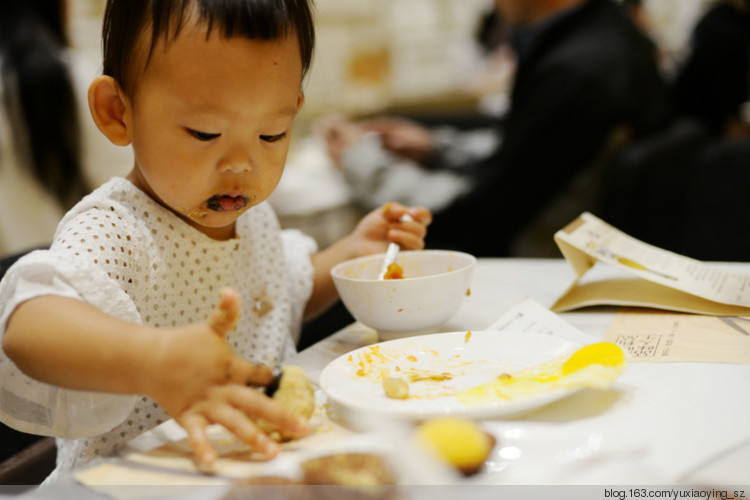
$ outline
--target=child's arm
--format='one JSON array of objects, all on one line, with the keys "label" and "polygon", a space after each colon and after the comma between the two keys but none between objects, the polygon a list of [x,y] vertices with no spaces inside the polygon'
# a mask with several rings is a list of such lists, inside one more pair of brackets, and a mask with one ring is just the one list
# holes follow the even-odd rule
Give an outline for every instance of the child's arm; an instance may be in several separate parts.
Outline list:
[{"label": "child's arm", "polygon": [[145,394],[151,396],[187,431],[192,446],[201,462],[209,466],[217,457],[205,433],[206,425],[213,423],[221,424],[259,452],[272,456],[278,452],[278,445],[257,428],[250,417],[264,419],[294,434],[305,434],[305,424],[286,412],[257,390],[247,387],[246,383],[267,384],[273,378],[269,368],[251,363],[233,354],[224,337],[234,326],[239,316],[239,298],[232,290],[224,290],[220,303],[206,322],[177,328],[155,328],[118,320],[79,300],[55,296],[42,296],[26,301],[17,308],[9,319],[2,347],[20,369],[30,376],[44,382],[72,389],[129,394]]},{"label": "child's arm", "polygon": [[[373,210],[360,221],[353,232],[327,248],[313,255],[312,260],[315,271],[312,295],[306,306],[304,318],[310,320],[334,304],[338,297],[330,272],[336,264],[354,258],[386,251],[388,245],[391,241],[397,243],[405,250],[423,249],[425,236],[432,217],[429,211],[422,207],[411,208],[395,203],[388,203],[384,207]],[[413,217],[413,222],[399,221],[406,212]]]}]

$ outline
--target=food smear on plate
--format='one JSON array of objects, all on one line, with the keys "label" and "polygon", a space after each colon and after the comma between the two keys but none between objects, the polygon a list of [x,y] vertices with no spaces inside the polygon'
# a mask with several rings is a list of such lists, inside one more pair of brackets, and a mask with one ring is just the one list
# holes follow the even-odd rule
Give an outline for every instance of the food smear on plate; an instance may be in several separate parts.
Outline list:
[{"label": "food smear on plate", "polygon": [[508,400],[554,390],[586,387],[595,388],[607,388],[622,372],[626,366],[624,352],[617,344],[606,342],[601,342],[582,347],[569,356],[564,356],[548,362],[509,373],[503,373],[490,382],[461,391],[456,394],[459,400],[468,406],[482,405],[494,400]]},{"label": "food smear on plate", "polygon": [[405,279],[404,273],[403,272],[403,268],[399,265],[394,262],[388,265],[386,272],[383,277],[384,280]]},{"label": "food smear on plate", "polygon": [[398,359],[399,355],[398,353],[391,352],[391,350],[382,350],[379,345],[369,347],[358,354],[356,360],[350,355],[348,360],[357,366],[356,375],[359,377],[366,377],[370,378],[383,379],[388,376],[388,371],[385,367],[388,362]]},{"label": "food smear on plate", "polygon": [[351,374],[356,379],[378,384],[383,394],[390,399],[416,400],[449,397],[455,395],[457,390],[455,386],[447,385],[467,374],[467,370],[480,364],[489,365],[491,362],[480,362],[461,359],[459,355],[447,359],[436,351],[431,349],[415,351],[418,356],[407,351],[374,345],[347,356],[346,360],[352,369]]},{"label": "food smear on plate", "polygon": [[[377,384],[385,397],[383,382],[390,377],[402,378],[408,385],[407,396],[390,399],[416,400],[454,397],[467,407],[481,406],[493,401],[514,399],[550,391],[588,387],[593,388],[606,388],[621,374],[626,365],[624,351],[614,343],[602,342],[583,347],[571,354],[529,367],[519,368],[510,360],[488,359],[466,359],[457,354],[448,358],[433,350],[412,351],[387,348],[379,345],[370,346],[346,358],[352,366],[352,376],[359,380],[366,380]],[[490,374],[490,381],[486,378],[478,385],[464,383],[467,376],[476,376],[478,372]],[[468,332],[461,338],[465,346]]]}]

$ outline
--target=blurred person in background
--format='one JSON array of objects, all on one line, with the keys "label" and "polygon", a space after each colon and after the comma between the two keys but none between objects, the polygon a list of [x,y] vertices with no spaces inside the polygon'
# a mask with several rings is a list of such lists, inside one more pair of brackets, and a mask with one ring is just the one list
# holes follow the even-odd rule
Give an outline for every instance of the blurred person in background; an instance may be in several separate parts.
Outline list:
[{"label": "blurred person in background", "polygon": [[[636,139],[653,133],[665,123],[668,115],[667,87],[657,67],[655,48],[618,3],[611,0],[495,0],[497,12],[511,32],[510,39],[517,63],[508,113],[485,130],[491,137],[477,143],[459,143],[442,140],[428,129],[404,120],[360,124],[338,120],[322,124],[332,157],[350,181],[356,202],[369,206],[386,197],[408,204],[417,203],[428,207],[436,214],[426,243],[431,247],[460,249],[481,256],[508,256],[537,252],[535,241],[542,241],[539,253],[549,252],[554,231],[570,220],[561,220],[560,199],[586,170],[594,169],[614,137],[624,135]],[[582,181],[586,197],[597,194],[595,181]],[[584,206],[579,195],[571,195],[576,209],[595,210],[595,206]]]},{"label": "blurred person in background", "polygon": [[[362,208],[368,209],[376,207],[392,199],[411,199],[433,211],[441,211],[470,187],[469,178],[462,176],[461,170],[487,157],[496,150],[501,140],[502,133],[498,126],[498,118],[480,110],[446,115],[382,116],[351,122],[338,115],[332,115],[319,120],[317,130],[326,139],[328,152],[335,164],[343,170],[354,199]],[[490,69],[493,64],[503,65],[502,73],[512,73],[514,64],[508,41],[508,28],[494,8],[480,16],[474,42],[487,67],[479,72],[477,85],[507,86],[491,80],[503,77]]]},{"label": "blurred person in background", "polygon": [[693,30],[690,51],[683,64],[679,65],[671,87],[673,102],[673,120],[658,133],[629,145],[613,163],[603,183],[602,217],[631,235],[654,245],[701,260],[728,261],[747,261],[750,257],[750,236],[746,230],[750,223],[750,210],[745,201],[750,179],[750,125],[747,114],[750,98],[750,0],[718,0],[709,6]]},{"label": "blurred person in background", "polygon": [[675,110],[675,115],[692,117],[703,123],[711,135],[750,136],[750,124],[747,117],[743,115],[743,106],[750,106],[750,0],[719,0],[709,7],[693,30],[689,56],[679,70],[673,85]]},{"label": "blurred person in background", "polygon": [[[5,2],[0,20],[0,257],[5,257],[0,265],[0,274],[19,255],[31,249],[48,245],[63,214],[86,193],[113,175],[125,174],[132,163],[132,155],[128,149],[114,147],[98,132],[89,116],[87,98],[88,85],[98,73],[94,64],[68,46],[66,34],[66,2],[59,0],[25,0],[21,2]],[[0,424],[0,462],[39,440],[39,436],[21,433]]]},{"label": "blurred person in background", "polygon": [[4,2],[0,24],[0,255],[5,256],[48,245],[63,214],[86,193],[114,175],[125,175],[132,164],[132,154],[129,149],[115,147],[100,136],[89,116],[87,98],[88,85],[97,74],[96,65],[69,47],[66,32],[66,2],[62,0],[27,0],[20,2]]}]

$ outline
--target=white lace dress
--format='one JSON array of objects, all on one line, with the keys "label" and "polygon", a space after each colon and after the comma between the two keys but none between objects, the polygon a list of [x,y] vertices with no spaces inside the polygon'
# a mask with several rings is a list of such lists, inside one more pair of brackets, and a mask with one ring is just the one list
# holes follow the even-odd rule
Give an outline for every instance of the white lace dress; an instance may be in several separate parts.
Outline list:
[{"label": "white lace dress", "polygon": [[[226,241],[213,240],[193,228],[124,179],[116,177],[82,200],[61,220],[51,250],[32,252],[10,269],[0,285],[0,333],[4,334],[6,322],[17,305],[37,295],[54,294],[82,299],[119,318],[155,326],[172,327],[205,320],[218,302],[221,288],[231,286],[242,298],[243,311],[237,328],[228,335],[228,342],[238,354],[252,361],[273,364],[294,352],[294,342],[299,334],[303,310],[312,290],[313,270],[310,256],[316,249],[315,241],[295,230],[281,230],[273,210],[266,202],[250,209],[237,220],[237,238]],[[144,396],[127,396],[62,389],[28,378],[0,351],[0,420],[24,432],[58,436],[58,466],[45,483],[52,482],[62,474],[112,450],[169,418],[156,402]]]}]

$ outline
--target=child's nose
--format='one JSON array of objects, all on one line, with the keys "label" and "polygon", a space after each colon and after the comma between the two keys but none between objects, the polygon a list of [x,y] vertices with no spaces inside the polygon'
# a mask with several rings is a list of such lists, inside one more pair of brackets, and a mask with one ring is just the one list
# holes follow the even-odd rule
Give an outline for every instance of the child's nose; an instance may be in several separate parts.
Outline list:
[{"label": "child's nose", "polygon": [[238,149],[227,154],[221,161],[219,165],[219,170],[223,172],[234,173],[246,173],[252,170],[252,163],[251,155],[246,151]]}]

